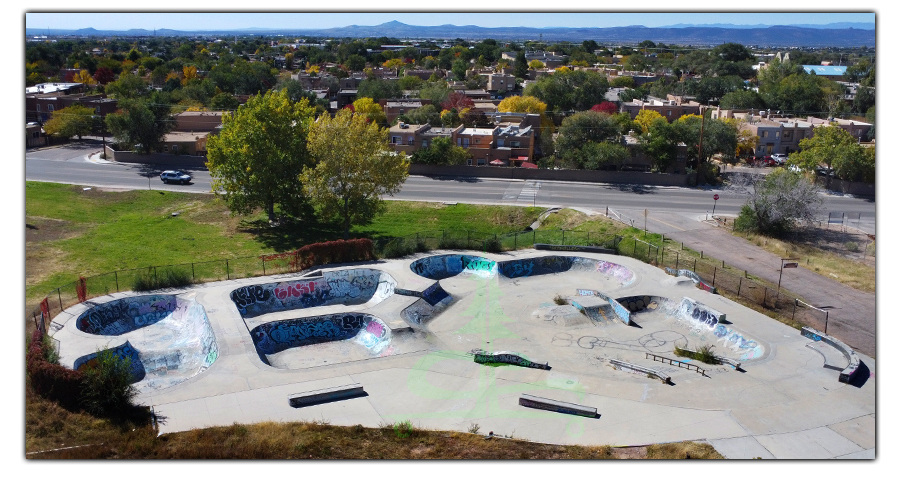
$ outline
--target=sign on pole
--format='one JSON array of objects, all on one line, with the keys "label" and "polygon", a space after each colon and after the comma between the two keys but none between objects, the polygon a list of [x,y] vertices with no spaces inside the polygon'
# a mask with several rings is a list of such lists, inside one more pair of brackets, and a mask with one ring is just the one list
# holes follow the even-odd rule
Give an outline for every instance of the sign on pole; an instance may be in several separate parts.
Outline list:
[{"label": "sign on pole", "polygon": [[798,266],[798,262],[788,262],[783,264],[783,268],[797,268]]}]

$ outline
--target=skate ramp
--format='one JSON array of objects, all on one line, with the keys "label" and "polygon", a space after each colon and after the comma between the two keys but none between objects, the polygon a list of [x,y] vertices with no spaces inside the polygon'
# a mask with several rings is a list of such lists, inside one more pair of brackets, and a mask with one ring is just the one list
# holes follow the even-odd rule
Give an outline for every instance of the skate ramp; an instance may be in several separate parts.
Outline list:
[{"label": "skate ramp", "polygon": [[484,278],[490,278],[495,276],[497,271],[497,263],[489,259],[478,256],[454,254],[428,256],[410,263],[410,269],[419,276],[435,280],[441,280],[461,274],[469,274]]},{"label": "skate ramp", "polygon": [[614,280],[622,287],[629,285],[635,280],[635,274],[628,268],[618,264],[606,261],[573,256],[545,256],[541,257],[512,260],[498,263],[498,271],[503,277],[511,279],[567,272],[598,273]]},{"label": "skate ramp", "polygon": [[269,283],[244,286],[232,291],[230,297],[243,318],[250,318],[269,313],[331,305],[375,305],[393,294],[396,282],[389,274],[375,269],[358,268],[323,272],[321,277],[291,281]]},{"label": "skate ramp", "polygon": [[292,348],[301,347],[328,342],[351,341],[369,355],[376,356],[390,345],[392,337],[391,330],[378,318],[369,314],[359,313],[343,313],[278,321],[261,324],[250,331],[256,349],[264,363],[269,364],[268,355],[276,354]]},{"label": "skate ramp", "polygon": [[[188,300],[172,295],[147,295],[120,299],[98,305],[86,311],[77,319],[76,326],[81,331],[97,335],[122,336],[127,341],[111,350],[120,358],[127,357],[131,359],[132,379],[139,391],[163,389],[187,380],[209,368],[218,359],[218,345],[204,307],[193,300]],[[77,369],[89,365],[96,360],[97,351],[75,359],[73,368]]]}]

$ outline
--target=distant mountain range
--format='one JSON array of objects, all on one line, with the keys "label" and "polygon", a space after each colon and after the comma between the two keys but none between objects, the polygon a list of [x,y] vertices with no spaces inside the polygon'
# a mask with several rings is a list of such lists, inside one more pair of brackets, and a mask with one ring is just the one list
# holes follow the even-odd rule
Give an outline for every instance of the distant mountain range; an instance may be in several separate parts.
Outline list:
[{"label": "distant mountain range", "polygon": [[391,21],[380,25],[366,26],[355,25],[324,29],[282,28],[275,29],[259,28],[181,31],[168,29],[150,30],[143,29],[119,30],[99,30],[92,28],[72,30],[26,28],[26,35],[127,36],[226,36],[246,34],[327,37],[335,38],[388,37],[403,39],[450,39],[461,38],[471,40],[490,38],[501,40],[583,41],[594,40],[603,43],[636,43],[646,40],[668,44],[702,46],[732,42],[746,45],[796,47],[842,47],[875,46],[876,36],[873,23],[839,23],[824,25],[781,26],[739,25],[688,25],[684,24],[651,28],[643,26],[611,27],[607,28],[559,27],[538,28],[528,27],[483,27],[468,25],[417,26]]},{"label": "distant mountain range", "polygon": [[[839,23],[819,24],[796,24],[784,25],[791,27],[822,29],[846,29],[850,28],[868,30],[875,30],[875,23],[847,22],[837,22]],[[740,29],[767,28],[774,25],[763,24],[749,25],[725,24],[682,24],[684,23],[658,27],[659,28],[680,28],[695,27],[718,28]]]}]

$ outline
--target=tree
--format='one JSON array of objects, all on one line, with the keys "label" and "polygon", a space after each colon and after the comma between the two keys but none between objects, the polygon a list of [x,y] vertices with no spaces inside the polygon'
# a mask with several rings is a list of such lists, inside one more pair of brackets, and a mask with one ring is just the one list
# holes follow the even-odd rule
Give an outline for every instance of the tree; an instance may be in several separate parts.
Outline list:
[{"label": "tree", "polygon": [[366,58],[358,54],[353,54],[348,57],[344,64],[349,70],[354,71],[361,71],[365,68],[366,62]]},{"label": "tree", "polygon": [[376,102],[382,99],[398,98],[401,94],[399,86],[396,81],[390,81],[378,79],[366,79],[361,82],[358,87],[357,97],[367,97]]},{"label": "tree", "polygon": [[416,163],[440,165],[462,165],[466,164],[466,160],[471,158],[471,155],[466,148],[460,146],[454,145],[451,138],[439,137],[434,139],[428,147],[419,149],[412,154],[411,161]]},{"label": "tree", "polygon": [[106,85],[105,92],[109,95],[117,99],[128,99],[135,98],[146,95],[148,91],[146,83],[140,78],[131,74],[123,73],[117,80]]},{"label": "tree", "polygon": [[503,112],[529,113],[534,114],[544,114],[547,108],[547,104],[533,96],[510,96],[503,99],[498,106],[498,111]]},{"label": "tree", "polygon": [[470,108],[470,109],[474,107],[474,101],[463,93],[461,92],[454,92],[447,96],[447,100],[440,104],[444,110],[456,109],[458,111],[462,111],[463,109]]},{"label": "tree", "polygon": [[456,59],[452,64],[452,71],[456,80],[461,81],[465,80],[466,76],[467,68],[467,63],[461,59]]},{"label": "tree", "polygon": [[528,64],[529,69],[536,70],[538,70],[544,68],[544,63],[539,60],[536,59],[531,61]]},{"label": "tree", "polygon": [[764,109],[766,105],[762,98],[755,92],[751,90],[736,90],[724,94],[720,99],[719,105],[722,109],[733,110]]},{"label": "tree", "polygon": [[617,169],[621,168],[631,156],[625,147],[621,145],[603,142],[591,142],[583,145],[577,149],[564,151],[561,155],[564,162],[568,167],[591,170],[612,168]]},{"label": "tree", "polygon": [[240,103],[233,95],[223,92],[215,95],[210,101],[209,106],[214,110],[235,110],[239,107]]},{"label": "tree", "polygon": [[118,104],[120,109],[116,112],[106,116],[106,125],[108,130],[119,144],[127,148],[135,148],[139,153],[146,154],[159,149],[164,135],[172,128],[174,121],[170,114],[170,97],[164,92],[154,92],[146,100],[138,99],[123,99]]},{"label": "tree", "polygon": [[70,138],[73,136],[78,136],[79,141],[83,135],[90,134],[93,125],[94,109],[78,104],[74,104],[68,107],[54,111],[51,118],[44,125],[44,130],[48,134],[62,138]]},{"label": "tree", "polygon": [[435,81],[430,81],[421,87],[419,94],[420,98],[424,99],[428,99],[432,101],[432,104],[441,104],[450,96],[451,91],[446,81],[442,80]]},{"label": "tree", "polygon": [[181,85],[187,85],[191,81],[197,79],[197,70],[196,66],[191,65],[189,66],[184,66],[182,72],[183,70],[183,76],[181,80]]},{"label": "tree", "polygon": [[665,173],[677,158],[677,145],[679,140],[676,128],[660,116],[651,122],[646,133],[640,136],[640,143],[645,154],[652,159],[654,170]]},{"label": "tree", "polygon": [[109,69],[105,67],[101,67],[96,70],[93,77],[96,81],[102,85],[105,85],[115,80],[115,74]]},{"label": "tree", "polygon": [[[559,129],[559,135],[556,142],[556,147],[559,152],[560,156],[569,167],[577,168],[596,169],[600,166],[613,162],[619,158],[618,151],[602,146],[591,146],[592,144],[609,143],[618,140],[619,134],[618,125],[613,117],[607,114],[594,111],[583,111],[564,119]],[[603,157],[597,157],[601,152]]]},{"label": "tree", "polygon": [[781,236],[814,223],[820,212],[823,200],[820,194],[821,190],[816,184],[798,173],[783,169],[779,169],[763,177],[755,174],[738,174],[733,177],[729,188],[734,191],[745,194],[749,196],[734,224],[736,230],[757,232],[775,237]]},{"label": "tree", "polygon": [[94,79],[87,70],[81,70],[73,77],[73,81],[77,83],[81,83],[87,86],[96,85],[98,81]]},{"label": "tree", "polygon": [[528,73],[528,67],[525,52],[523,51],[518,51],[515,58],[515,63],[513,73],[515,77],[520,78],[526,78]]},{"label": "tree", "polygon": [[435,106],[431,104],[428,104],[412,110],[405,114],[400,116],[401,121],[411,124],[430,124],[434,126],[441,126],[440,113]]},{"label": "tree", "polygon": [[797,166],[802,169],[811,172],[822,165],[834,170],[836,178],[859,181],[868,178],[874,179],[874,163],[866,154],[867,148],[861,147],[849,132],[836,126],[829,126],[815,128],[813,137],[801,140],[799,144],[802,151],[789,155],[788,164]]},{"label": "tree", "polygon": [[309,150],[315,161],[315,167],[306,167],[300,175],[304,190],[322,216],[340,218],[344,231],[344,239],[349,239],[350,225],[367,223],[386,208],[381,196],[385,194],[392,195],[398,191],[408,175],[409,162],[405,155],[393,153],[388,145],[387,130],[367,121],[365,117],[345,109],[338,112],[334,118],[324,115],[309,129]]},{"label": "tree", "polygon": [[581,111],[590,109],[594,105],[605,101],[605,95],[609,88],[606,78],[594,72],[580,70],[576,71],[564,71],[539,78],[536,82],[527,87],[523,94],[534,96],[547,104],[547,108],[552,111]]},{"label": "tree", "polygon": [[647,133],[651,125],[655,120],[660,119],[666,120],[658,111],[645,109],[638,112],[638,113],[634,119],[634,122],[640,126],[643,133]]},{"label": "tree", "polygon": [[614,115],[619,110],[615,103],[609,101],[605,101],[595,105],[590,110],[605,113],[610,115]]},{"label": "tree", "polygon": [[250,98],[245,105],[239,107],[235,113],[223,115],[223,127],[220,134],[209,138],[207,146],[208,168],[213,179],[212,190],[217,194],[223,194],[226,202],[233,213],[248,214],[258,207],[264,208],[270,221],[275,220],[275,204],[279,205],[282,212],[291,215],[300,215],[304,210],[306,203],[302,185],[295,180],[311,161],[307,146],[307,137],[314,111],[305,98],[295,103],[290,101],[286,92],[270,92]]},{"label": "tree", "polygon": [[380,125],[386,124],[386,116],[382,108],[379,103],[375,103],[371,98],[363,97],[353,102],[353,111],[358,115],[362,115],[370,122],[374,122]]}]

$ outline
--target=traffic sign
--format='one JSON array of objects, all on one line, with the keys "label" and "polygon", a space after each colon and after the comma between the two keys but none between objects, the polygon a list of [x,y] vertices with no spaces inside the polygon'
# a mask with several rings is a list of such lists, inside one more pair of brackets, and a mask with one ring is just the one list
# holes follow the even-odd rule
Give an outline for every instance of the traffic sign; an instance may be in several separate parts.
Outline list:
[{"label": "traffic sign", "polygon": [[796,268],[798,267],[798,263],[796,262],[786,262],[788,263],[784,263],[783,268]]},{"label": "traffic sign", "polygon": [[719,199],[719,195],[717,194],[714,195],[714,200],[717,201]]}]

